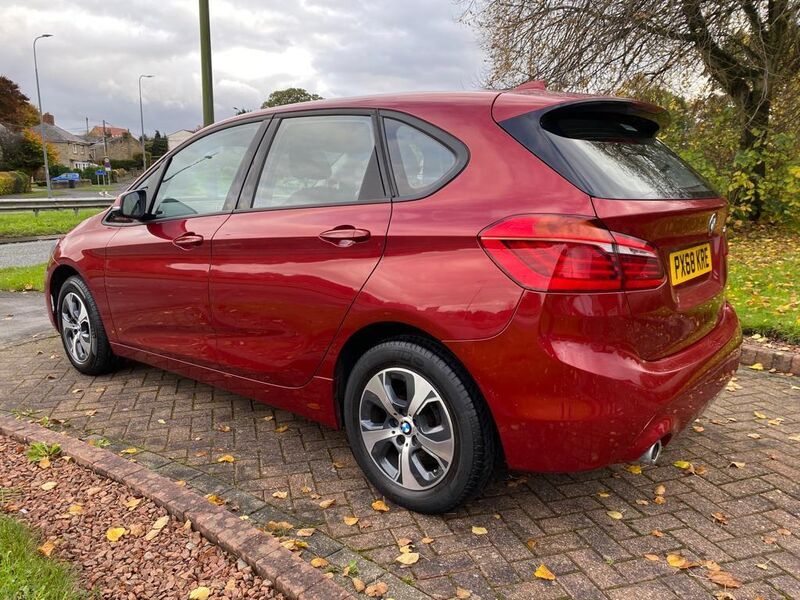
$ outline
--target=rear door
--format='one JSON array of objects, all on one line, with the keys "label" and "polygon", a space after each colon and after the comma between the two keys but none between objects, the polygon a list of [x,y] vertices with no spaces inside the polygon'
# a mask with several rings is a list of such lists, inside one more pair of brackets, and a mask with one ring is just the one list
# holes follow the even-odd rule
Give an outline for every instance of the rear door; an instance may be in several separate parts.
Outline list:
[{"label": "rear door", "polygon": [[392,207],[386,192],[374,111],[353,111],[338,113],[297,113],[275,117],[253,165],[238,208],[214,236],[210,284],[210,298],[217,338],[219,361],[227,372],[278,385],[297,387],[307,382],[314,374],[352,302],[379,261],[384,248]]},{"label": "rear door", "polygon": [[658,253],[667,276],[664,284],[653,289],[626,291],[632,321],[626,337],[634,350],[644,359],[652,360],[674,353],[698,340],[712,330],[720,318],[726,279],[726,243],[724,237],[727,203],[694,171],[655,137],[667,114],[657,107],[632,101],[594,100],[567,103],[553,108],[526,113],[500,122],[502,127],[563,176],[591,196],[597,216],[623,245],[624,236],[631,236],[647,242]]}]

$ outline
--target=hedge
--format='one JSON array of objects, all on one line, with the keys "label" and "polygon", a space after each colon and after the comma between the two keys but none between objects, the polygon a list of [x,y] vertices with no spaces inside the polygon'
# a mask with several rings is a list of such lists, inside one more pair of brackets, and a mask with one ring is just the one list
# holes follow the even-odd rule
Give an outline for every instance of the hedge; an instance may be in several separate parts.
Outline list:
[{"label": "hedge", "polygon": [[0,171],[0,195],[29,192],[30,190],[30,178],[25,173],[18,171]]}]

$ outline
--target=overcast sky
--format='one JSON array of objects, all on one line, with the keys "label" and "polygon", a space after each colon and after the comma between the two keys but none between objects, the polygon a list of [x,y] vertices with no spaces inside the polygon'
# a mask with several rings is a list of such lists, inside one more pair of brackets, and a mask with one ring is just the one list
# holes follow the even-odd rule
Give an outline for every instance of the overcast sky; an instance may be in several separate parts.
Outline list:
[{"label": "overcast sky", "polygon": [[[478,88],[483,59],[473,31],[456,21],[463,7],[450,0],[210,0],[210,10],[216,120],[234,115],[233,107],[258,108],[272,90],[295,86],[330,97],[415,90],[456,90]],[[0,72],[17,82],[35,105],[36,95],[31,44],[34,37],[45,32],[56,36],[37,42],[43,109],[54,114],[57,124],[74,133],[85,132],[85,116],[92,125],[105,121],[139,132],[138,75],[152,72],[157,77],[143,80],[145,128],[149,134],[158,128],[163,134],[202,123],[197,0],[1,0],[0,7]]]}]

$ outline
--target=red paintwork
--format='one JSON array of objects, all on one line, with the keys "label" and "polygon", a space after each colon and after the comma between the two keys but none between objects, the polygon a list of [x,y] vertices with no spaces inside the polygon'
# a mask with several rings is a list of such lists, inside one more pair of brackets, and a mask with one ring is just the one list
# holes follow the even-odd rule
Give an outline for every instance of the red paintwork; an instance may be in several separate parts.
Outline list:
[{"label": "red paintwork", "polygon": [[[413,201],[223,214],[120,227],[104,226],[99,216],[89,219],[60,241],[48,270],[48,289],[57,269],[74,268],[92,288],[114,351],[338,427],[338,409],[335,397],[338,358],[347,341],[369,326],[390,323],[413,327],[444,343],[474,377],[494,417],[510,468],[549,471],[589,469],[638,457],[655,439],[668,438],[683,429],[724,385],[736,366],[741,335],[736,315],[724,299],[725,268],[721,253],[725,205],[722,200],[633,202],[590,198],[537,159],[492,120],[583,97],[534,91],[511,93],[482,92],[407,95],[316,102],[265,111],[347,107],[396,109],[427,121],[458,137],[470,150],[469,164],[453,181],[429,197]],[[478,232],[508,216],[533,213],[600,217],[610,230],[649,241],[664,257],[672,250],[712,239],[714,272],[674,289],[667,283],[653,290],[578,294],[550,294],[523,290],[495,265],[478,242]],[[323,232],[345,225],[370,231],[369,240],[343,247],[317,237]],[[171,240],[186,233],[200,234],[204,242],[188,249],[175,247]],[[710,239],[705,229],[710,211],[717,210],[720,224]]]}]

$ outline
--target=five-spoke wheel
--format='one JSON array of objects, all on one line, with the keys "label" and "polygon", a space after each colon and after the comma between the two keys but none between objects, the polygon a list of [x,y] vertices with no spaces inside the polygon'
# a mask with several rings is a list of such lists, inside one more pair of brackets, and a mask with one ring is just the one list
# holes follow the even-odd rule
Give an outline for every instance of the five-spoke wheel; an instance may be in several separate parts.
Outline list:
[{"label": "five-spoke wheel", "polygon": [[73,360],[79,363],[85,363],[90,357],[92,344],[91,325],[88,312],[83,300],[75,292],[69,292],[64,297],[61,304],[61,322],[65,348]]}]

